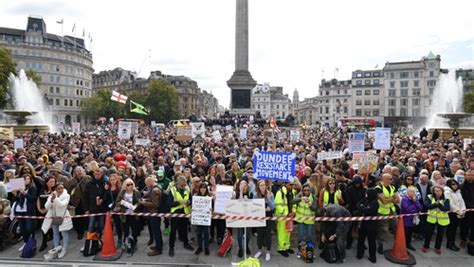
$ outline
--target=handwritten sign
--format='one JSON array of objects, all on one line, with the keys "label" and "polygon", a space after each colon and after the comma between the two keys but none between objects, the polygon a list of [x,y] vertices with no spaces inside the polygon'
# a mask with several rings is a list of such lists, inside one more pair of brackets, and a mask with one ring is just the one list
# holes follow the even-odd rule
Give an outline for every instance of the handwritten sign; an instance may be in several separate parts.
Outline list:
[{"label": "handwritten sign", "polygon": [[349,136],[349,152],[351,153],[355,152],[364,151],[365,149],[365,134],[363,133],[350,133]]},{"label": "handwritten sign", "polygon": [[118,135],[119,139],[126,140],[130,139],[132,132],[132,123],[130,122],[124,121],[120,121],[119,124],[118,131]]},{"label": "handwritten sign", "polygon": [[317,159],[319,160],[323,160],[338,159],[342,158],[342,151],[330,151],[328,152],[323,152],[317,153]]},{"label": "handwritten sign", "polygon": [[385,149],[387,150],[391,148],[391,138],[390,140],[391,134],[391,129],[389,128],[376,128],[375,131],[375,135],[374,148],[377,149]]},{"label": "handwritten sign", "polygon": [[240,131],[240,139],[245,140],[247,139],[247,128],[241,128]]},{"label": "handwritten sign", "polygon": [[192,127],[188,126],[179,126],[181,127],[177,127],[177,133],[176,140],[179,141],[184,141],[184,142],[193,140],[192,139]]},{"label": "handwritten sign", "polygon": [[220,213],[225,214],[226,210],[226,205],[228,201],[232,198],[233,192],[233,186],[217,185],[216,190],[216,197],[214,210],[216,213]]},{"label": "handwritten sign", "polygon": [[19,178],[17,179],[12,179],[9,181],[9,185],[11,191],[16,190],[25,189],[25,182],[24,178]]},{"label": "handwritten sign", "polygon": [[358,173],[361,174],[366,174],[371,173],[376,171],[378,166],[378,156],[375,154],[367,152],[354,152],[353,155],[352,163],[353,169],[358,169]]},{"label": "handwritten sign", "polygon": [[203,139],[205,134],[205,126],[204,122],[199,122],[197,123],[191,123],[192,131],[192,138],[195,139]]},{"label": "handwritten sign", "polygon": [[135,141],[135,145],[140,145],[145,147],[146,146],[150,144],[150,140],[146,138],[137,138]]},{"label": "handwritten sign", "polygon": [[212,139],[214,139],[214,141],[219,142],[222,140],[222,137],[219,131],[217,130],[213,132],[212,135]]},{"label": "handwritten sign", "polygon": [[[249,200],[237,199],[232,199],[227,202],[226,209],[226,216],[244,216],[261,217],[265,217],[265,204],[264,199],[253,199]],[[226,219],[226,226],[230,228],[255,227],[266,227],[266,220],[234,220]]]},{"label": "handwritten sign", "polygon": [[259,151],[254,152],[253,164],[253,168],[256,179],[272,180],[287,181],[295,175],[295,156],[290,153],[275,152]]},{"label": "handwritten sign", "polygon": [[16,139],[14,141],[14,149],[23,148],[24,148],[24,140],[20,138]]},{"label": "handwritten sign", "polygon": [[290,141],[295,142],[299,141],[300,139],[300,131],[298,130],[291,130],[290,133]]},{"label": "handwritten sign", "polygon": [[192,198],[192,203],[191,224],[193,225],[211,226],[211,213],[212,197],[194,196]]}]

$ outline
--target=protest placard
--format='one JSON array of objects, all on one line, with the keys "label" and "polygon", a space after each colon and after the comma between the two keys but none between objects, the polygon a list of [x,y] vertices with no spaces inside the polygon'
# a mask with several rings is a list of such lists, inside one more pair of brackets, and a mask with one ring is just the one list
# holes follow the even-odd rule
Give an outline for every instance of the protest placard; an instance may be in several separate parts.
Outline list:
[{"label": "protest placard", "polygon": [[214,131],[219,130],[223,127],[220,125],[212,125],[212,128]]},{"label": "protest placard", "polygon": [[14,137],[14,131],[12,127],[0,127],[0,140],[2,140],[13,141]]},{"label": "protest placard", "polygon": [[391,129],[389,128],[376,128],[375,131],[375,140],[373,146],[376,149],[383,149],[387,150],[391,148]]},{"label": "protest placard", "polygon": [[463,149],[466,150],[468,149],[469,145],[473,144],[472,143],[472,139],[468,138],[465,138],[463,141]]},{"label": "protest placard", "polygon": [[123,121],[119,121],[118,134],[119,139],[125,140],[126,139],[130,139],[132,132],[132,124],[131,122]]},{"label": "protest placard", "polygon": [[232,198],[233,192],[233,188],[232,186],[218,185],[216,187],[216,195],[214,211],[217,213],[225,214],[226,210],[226,205],[228,201]]},{"label": "protest placard", "polygon": [[263,135],[264,133],[264,137],[271,139],[273,138],[273,129],[265,129]]},{"label": "protest placard", "polygon": [[80,133],[80,127],[81,129],[80,122],[73,122],[72,125],[72,132],[75,133]]},{"label": "protest placard", "polygon": [[217,130],[213,132],[212,135],[212,139],[214,139],[214,141],[219,142],[222,140],[222,137],[219,131]]},{"label": "protest placard", "polygon": [[287,181],[295,175],[295,157],[292,153],[275,152],[259,151],[254,152],[253,164],[254,176],[258,179],[272,180]]},{"label": "protest placard", "polygon": [[25,182],[24,178],[19,178],[17,179],[12,179],[9,181],[9,185],[11,191],[16,190],[25,189]]},{"label": "protest placard", "polygon": [[327,152],[323,152],[317,153],[317,160],[323,160],[338,159],[342,158],[342,151],[331,151]]},{"label": "protest placard", "polygon": [[247,128],[241,128],[240,131],[240,139],[244,140],[247,139]]},{"label": "protest placard", "polygon": [[140,145],[145,147],[146,146],[150,143],[150,140],[146,138],[137,138],[135,141],[135,145]]},{"label": "protest placard", "polygon": [[295,142],[299,141],[300,139],[300,131],[298,130],[291,130],[290,133],[290,141]]},{"label": "protest placard", "polygon": [[[265,203],[264,199],[232,199],[227,202],[226,209],[226,215],[231,216],[244,216],[261,217],[265,217]],[[253,227],[266,227],[266,220],[232,220],[226,219],[226,226],[230,228]]]},{"label": "protest placard", "polygon": [[24,148],[24,140],[21,138],[17,138],[19,139],[15,139],[14,142],[14,149],[23,148]]},{"label": "protest placard", "polygon": [[349,133],[349,148],[348,148],[350,153],[361,151],[364,151],[365,149],[365,134],[363,133]]},{"label": "protest placard", "polygon": [[287,133],[285,132],[280,132],[278,135],[279,140],[286,140],[287,138]]},{"label": "protest placard", "polygon": [[358,173],[361,174],[366,174],[377,171],[376,170],[378,165],[378,156],[375,154],[364,151],[365,152],[355,152],[353,153],[352,162],[353,169],[358,169]]},{"label": "protest placard", "polygon": [[156,127],[156,121],[151,121],[151,127],[154,128]]},{"label": "protest placard", "polygon": [[226,131],[228,131],[232,130],[232,126],[230,125],[226,125],[225,128]]},{"label": "protest placard", "polygon": [[205,126],[204,122],[198,122],[196,123],[191,123],[192,131],[192,138],[195,139],[203,139],[205,136]]},{"label": "protest placard", "polygon": [[193,225],[210,226],[211,224],[211,215],[212,217],[211,211],[212,199],[211,197],[197,196],[193,196],[192,199],[192,203],[191,224]]},{"label": "protest placard", "polygon": [[178,128],[177,126],[177,131],[176,140],[179,141],[184,142],[191,141],[192,139],[192,127],[190,126],[179,126]]},{"label": "protest placard", "polygon": [[131,133],[136,135],[137,134],[139,133],[139,126],[138,122],[134,121],[130,122],[131,124]]}]

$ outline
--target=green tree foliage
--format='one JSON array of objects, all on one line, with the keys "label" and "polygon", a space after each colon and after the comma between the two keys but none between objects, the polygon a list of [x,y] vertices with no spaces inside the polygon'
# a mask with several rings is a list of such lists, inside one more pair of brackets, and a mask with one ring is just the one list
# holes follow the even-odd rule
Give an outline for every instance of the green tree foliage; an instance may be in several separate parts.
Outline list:
[{"label": "green tree foliage", "polygon": [[149,120],[153,120],[157,122],[167,122],[170,120],[178,118],[178,96],[176,88],[174,86],[163,80],[159,80],[151,79],[149,82],[147,95],[144,102],[144,106],[150,110]]},{"label": "green tree foliage", "polygon": [[25,72],[27,76],[27,77],[32,80],[37,84],[35,85],[39,85],[41,83],[41,79],[42,80],[40,75],[35,71],[31,69],[29,69]]},{"label": "green tree foliage", "polygon": [[474,80],[471,84],[472,89],[468,92],[464,94],[463,101],[464,112],[470,113],[474,113]]},{"label": "green tree foliage", "polygon": [[9,81],[8,81],[10,73],[17,75],[16,68],[15,70],[16,65],[14,61],[12,59],[10,50],[7,49],[3,47],[0,47],[0,108],[5,108],[7,103],[6,96],[7,98],[8,85]]}]

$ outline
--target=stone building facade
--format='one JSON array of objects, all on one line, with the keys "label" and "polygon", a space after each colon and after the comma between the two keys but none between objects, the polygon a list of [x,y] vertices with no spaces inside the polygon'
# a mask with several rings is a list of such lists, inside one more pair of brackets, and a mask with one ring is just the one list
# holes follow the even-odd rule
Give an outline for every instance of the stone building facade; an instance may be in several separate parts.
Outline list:
[{"label": "stone building facade", "polygon": [[291,106],[291,101],[287,94],[283,94],[283,87],[275,86],[271,86],[267,83],[261,85],[257,85],[253,90],[252,95],[252,109],[259,112],[263,118],[267,118],[272,117],[276,119],[284,119],[290,114]]}]

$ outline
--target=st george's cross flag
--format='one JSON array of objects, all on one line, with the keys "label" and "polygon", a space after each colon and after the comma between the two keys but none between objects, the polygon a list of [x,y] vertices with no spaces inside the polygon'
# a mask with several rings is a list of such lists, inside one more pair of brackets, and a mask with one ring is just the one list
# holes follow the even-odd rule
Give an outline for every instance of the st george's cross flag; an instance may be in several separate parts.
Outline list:
[{"label": "st george's cross flag", "polygon": [[111,100],[119,102],[123,104],[126,104],[128,97],[125,95],[119,93],[115,91],[112,91],[112,93]]}]

